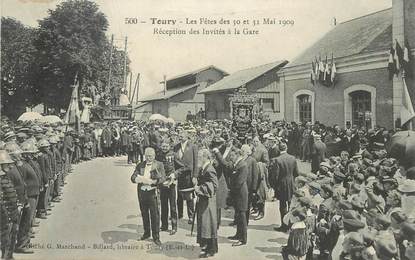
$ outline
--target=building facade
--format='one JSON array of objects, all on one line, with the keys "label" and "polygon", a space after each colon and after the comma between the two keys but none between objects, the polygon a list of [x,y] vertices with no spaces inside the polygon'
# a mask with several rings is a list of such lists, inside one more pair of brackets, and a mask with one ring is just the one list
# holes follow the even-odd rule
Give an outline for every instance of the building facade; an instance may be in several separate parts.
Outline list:
[{"label": "building facade", "polygon": [[280,80],[277,73],[288,61],[278,61],[275,62],[259,66],[238,71],[224,78],[199,92],[205,96],[206,116],[207,119],[229,119],[231,116],[231,110],[232,104],[230,101],[230,97],[234,94],[236,90],[242,87],[246,88],[247,92],[254,94],[258,97],[260,107],[265,115],[268,115],[271,120],[279,120],[283,118],[284,112],[284,95],[283,90],[280,86]]},{"label": "building facade", "polygon": [[[403,49],[406,40],[415,44],[414,32],[415,24],[415,1],[399,0],[394,0],[392,8],[384,10],[348,21],[337,25],[323,37],[277,73],[281,79],[281,85],[285,90],[284,116],[286,121],[305,122],[313,122],[317,121],[330,125],[346,126],[347,124],[372,128],[376,125],[380,125],[389,129],[400,126],[400,111],[402,107],[402,89],[403,85],[402,70],[390,79],[388,65],[390,50],[396,39]],[[332,55],[337,71],[333,85],[326,86],[320,83],[311,83],[312,61],[321,56],[323,60],[327,56],[330,64]],[[406,77],[406,83],[413,101],[415,92],[413,79]],[[411,72],[414,76],[414,67],[412,62]]]},{"label": "building facade", "polygon": [[205,112],[205,103],[204,96],[198,93],[210,85],[218,81],[228,74],[224,71],[214,66],[210,66],[169,79],[165,82],[165,90],[159,92],[150,96],[141,99],[140,101],[148,103],[139,109],[149,111],[151,107],[151,114],[160,114],[166,117],[170,117],[177,121],[185,121],[186,117],[189,112],[193,115],[197,114],[201,109]]}]

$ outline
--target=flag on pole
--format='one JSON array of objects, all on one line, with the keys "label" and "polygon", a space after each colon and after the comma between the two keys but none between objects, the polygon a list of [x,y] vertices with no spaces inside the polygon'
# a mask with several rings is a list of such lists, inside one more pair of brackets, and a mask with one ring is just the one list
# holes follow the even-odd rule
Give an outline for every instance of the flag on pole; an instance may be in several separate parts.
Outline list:
[{"label": "flag on pole", "polygon": [[327,85],[329,77],[329,67],[327,55],[326,56],[325,64],[324,73],[323,82],[326,86]]},{"label": "flag on pole", "polygon": [[403,94],[401,110],[400,109],[401,124],[403,125],[415,117],[415,114],[412,101],[410,96],[408,90],[406,83],[405,77],[402,78],[403,82],[403,88],[402,92]]},{"label": "flag on pole", "polygon": [[80,121],[80,116],[79,103],[78,92],[79,82],[76,74],[75,79],[75,84],[71,87],[73,88],[70,102],[66,113],[64,118],[64,122],[67,124],[73,124],[77,125]]},{"label": "flag on pole", "polygon": [[402,65],[405,72],[406,77],[408,77],[412,78],[411,63],[410,47],[408,41],[405,41],[405,44],[403,52],[403,58]]},{"label": "flag on pole", "polygon": [[392,80],[393,78],[394,73],[395,75],[396,69],[395,61],[394,59],[395,51],[393,47],[393,45],[390,49],[390,51],[388,63],[389,79]]},{"label": "flag on pole", "polygon": [[331,69],[330,81],[333,86],[335,79],[337,71],[336,66],[334,60],[333,54],[332,53]]},{"label": "flag on pole", "polygon": [[325,66],[322,60],[321,59],[321,55],[319,58],[319,81],[322,83],[324,79]]},{"label": "flag on pole", "polygon": [[396,72],[397,76],[401,68],[403,57],[404,54],[402,49],[397,40],[395,40],[395,50],[394,59],[396,67],[396,69],[395,74]]},{"label": "flag on pole", "polygon": [[313,60],[311,63],[311,72],[310,77],[311,77],[310,79],[312,84],[315,85],[315,65]]}]

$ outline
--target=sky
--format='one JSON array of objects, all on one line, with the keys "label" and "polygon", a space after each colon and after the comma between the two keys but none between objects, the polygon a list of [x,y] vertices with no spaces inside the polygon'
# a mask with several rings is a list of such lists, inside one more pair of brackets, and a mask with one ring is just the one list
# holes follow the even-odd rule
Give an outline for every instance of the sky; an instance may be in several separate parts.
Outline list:
[{"label": "sky", "polygon": [[[139,96],[143,97],[162,89],[163,74],[169,78],[207,66],[213,65],[229,73],[243,69],[280,60],[292,60],[326,33],[334,27],[334,17],[338,23],[391,7],[393,0],[250,0],[174,0],[97,0],[96,2],[109,21],[108,39],[114,33],[115,45],[124,48],[124,37],[128,38],[127,52],[131,60],[130,67],[134,78],[140,72],[140,87]],[[30,26],[37,27],[38,21],[46,16],[48,9],[53,9],[64,0],[1,0],[1,16],[13,17]],[[237,29],[259,30],[259,35],[177,35],[169,36],[152,33],[155,28],[174,29],[216,29],[221,28],[234,30],[233,25],[186,25],[186,18],[198,20],[204,18],[218,21],[222,18],[229,20],[249,20],[250,25],[237,25]],[[274,18],[280,20],[294,21],[294,25],[252,25],[252,21],[258,19],[261,24],[264,18]],[[150,18],[177,20],[176,25],[152,25]],[[138,24],[126,24],[125,18],[137,18]]]}]

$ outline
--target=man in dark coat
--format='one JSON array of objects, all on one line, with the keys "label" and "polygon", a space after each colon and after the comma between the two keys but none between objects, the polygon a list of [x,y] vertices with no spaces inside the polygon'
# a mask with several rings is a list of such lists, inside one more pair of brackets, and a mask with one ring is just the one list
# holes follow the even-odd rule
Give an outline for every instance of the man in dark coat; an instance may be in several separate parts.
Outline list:
[{"label": "man in dark coat", "polygon": [[321,136],[319,135],[315,135],[314,138],[314,142],[313,144],[311,153],[312,157],[312,162],[311,166],[312,168],[311,172],[315,174],[319,170],[320,164],[325,158],[325,154],[327,149],[325,144],[321,141]]},{"label": "man in dark coat", "polygon": [[[248,197],[248,209],[246,213],[247,221],[249,224],[249,220],[250,210],[252,206],[253,199],[255,195],[257,188],[259,173],[259,169],[257,161],[251,156],[252,152],[252,151],[249,145],[245,144],[241,148],[244,160],[246,162],[247,166],[248,173],[247,177]],[[261,218],[263,218],[264,217],[260,215],[255,219],[257,220]]]},{"label": "man in dark coat", "polygon": [[[136,167],[134,172],[131,177],[131,181],[137,184],[137,190],[140,209],[143,221],[144,233],[140,239],[143,240],[149,238],[152,233],[154,243],[159,246],[161,245],[159,234],[160,224],[160,219],[158,203],[158,197],[157,186],[165,181],[165,176],[164,167],[162,163],[155,160],[155,152],[153,148],[147,148],[145,151],[145,161],[139,163]],[[150,224],[151,226],[151,234],[150,231]],[[151,223],[149,222],[151,217]]]},{"label": "man in dark coat", "polygon": [[[221,209],[226,208],[227,206],[227,200],[229,191],[227,183],[225,177],[225,172],[226,168],[221,165],[215,157],[212,164],[215,168],[216,174],[218,181],[218,187],[216,193],[217,216],[218,230],[221,222]],[[219,151],[218,156],[224,157],[224,153],[226,150],[225,144],[224,146],[225,140],[222,138],[213,138],[212,145],[212,149],[218,149]],[[225,154],[228,155],[229,153]]]},{"label": "man in dark coat", "polygon": [[168,231],[169,207],[170,209],[170,216],[171,220],[172,228],[170,235],[174,235],[177,231],[177,214],[176,185],[176,180],[177,178],[175,170],[174,153],[171,148],[169,141],[166,139],[162,141],[161,148],[160,152],[156,156],[156,160],[162,162],[165,170],[166,180],[160,187],[161,213],[161,231]]},{"label": "man in dark coat", "polygon": [[197,179],[197,186],[195,186],[195,192],[198,198],[197,199],[197,241],[200,245],[202,249],[200,255],[201,258],[212,256],[218,252],[217,233],[217,219],[216,212],[217,208],[216,203],[216,191],[218,186],[218,182],[215,170],[211,163],[212,156],[208,149],[203,149],[198,152],[198,162],[200,166],[200,172]]},{"label": "man in dark coat", "polygon": [[229,185],[230,193],[232,204],[235,210],[235,219],[237,226],[237,230],[235,235],[227,238],[233,240],[239,240],[232,245],[237,246],[245,245],[247,242],[247,225],[246,212],[248,209],[248,184],[247,186],[248,168],[246,163],[244,160],[242,150],[235,148],[230,152],[229,161],[224,159],[220,156],[218,156],[218,152],[215,150],[216,156],[220,163],[230,170],[230,181]]},{"label": "man in dark coat", "polygon": [[[196,184],[198,172],[197,167],[197,154],[198,150],[196,146],[192,143],[191,143],[185,130],[182,130],[179,134],[179,141],[181,142],[174,147],[176,167],[175,168],[178,174],[177,181],[178,179],[178,190],[187,189],[192,187]],[[178,213],[178,217],[180,220],[183,216],[183,201],[186,200],[187,210],[188,215],[189,219],[188,222],[190,225],[193,221],[194,213],[194,203],[193,198],[184,198],[183,193],[179,191],[177,201]]]},{"label": "man in dark coat", "polygon": [[277,176],[276,185],[274,188],[276,192],[277,198],[279,201],[279,207],[281,218],[281,226],[276,231],[287,231],[287,226],[284,224],[283,219],[285,215],[289,210],[290,206],[290,202],[295,188],[294,183],[294,178],[298,176],[298,169],[297,162],[295,157],[287,153],[287,145],[282,142],[279,145],[279,149],[281,154],[275,161],[275,165],[277,172]]},{"label": "man in dark coat", "polygon": [[104,157],[112,155],[111,154],[112,135],[111,129],[108,127],[110,126],[105,126],[102,131],[101,140],[102,147],[103,151],[103,155]]}]

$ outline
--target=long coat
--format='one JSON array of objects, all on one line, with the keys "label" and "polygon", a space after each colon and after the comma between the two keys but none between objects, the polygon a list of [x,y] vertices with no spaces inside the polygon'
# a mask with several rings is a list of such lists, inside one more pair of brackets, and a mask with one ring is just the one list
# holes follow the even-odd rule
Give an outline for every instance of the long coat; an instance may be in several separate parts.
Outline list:
[{"label": "long coat", "polygon": [[276,193],[278,200],[283,201],[290,201],[292,197],[295,188],[294,183],[294,178],[298,176],[298,169],[297,162],[295,157],[285,152],[280,155],[280,156],[276,158],[275,162],[275,166],[278,173],[277,175],[277,179],[275,187]]},{"label": "long coat", "polygon": [[216,192],[218,185],[218,180],[216,176],[216,172],[213,166],[210,164],[206,167],[200,172],[197,179],[198,185],[195,191],[198,198],[196,212],[197,210],[197,240],[199,243],[201,238],[206,239],[217,238],[217,213],[216,196]]},{"label": "long coat", "polygon": [[102,147],[107,148],[111,147],[112,142],[112,134],[111,130],[107,127],[105,127],[102,132],[101,137],[101,141]]},{"label": "long coat", "polygon": [[225,177],[224,170],[225,170],[223,166],[217,161],[219,160],[214,160],[213,163],[213,167],[215,168],[216,174],[218,181],[218,187],[216,193],[216,204],[218,209],[227,207],[227,199],[229,191],[228,188]]},{"label": "long coat", "polygon": [[[192,177],[197,177],[198,173],[197,162],[197,157],[198,151],[197,146],[188,141],[184,150],[185,151],[181,151],[181,143],[177,144],[174,148],[175,158],[175,169],[179,172],[178,177],[178,188],[181,189],[189,188],[193,186],[192,181]],[[179,154],[182,153],[182,156]]]},{"label": "long coat", "polygon": [[317,141],[313,144],[312,151],[312,162],[311,164],[312,172],[315,173],[319,170],[320,164],[325,158],[325,154],[327,149],[325,144],[321,141]]}]

